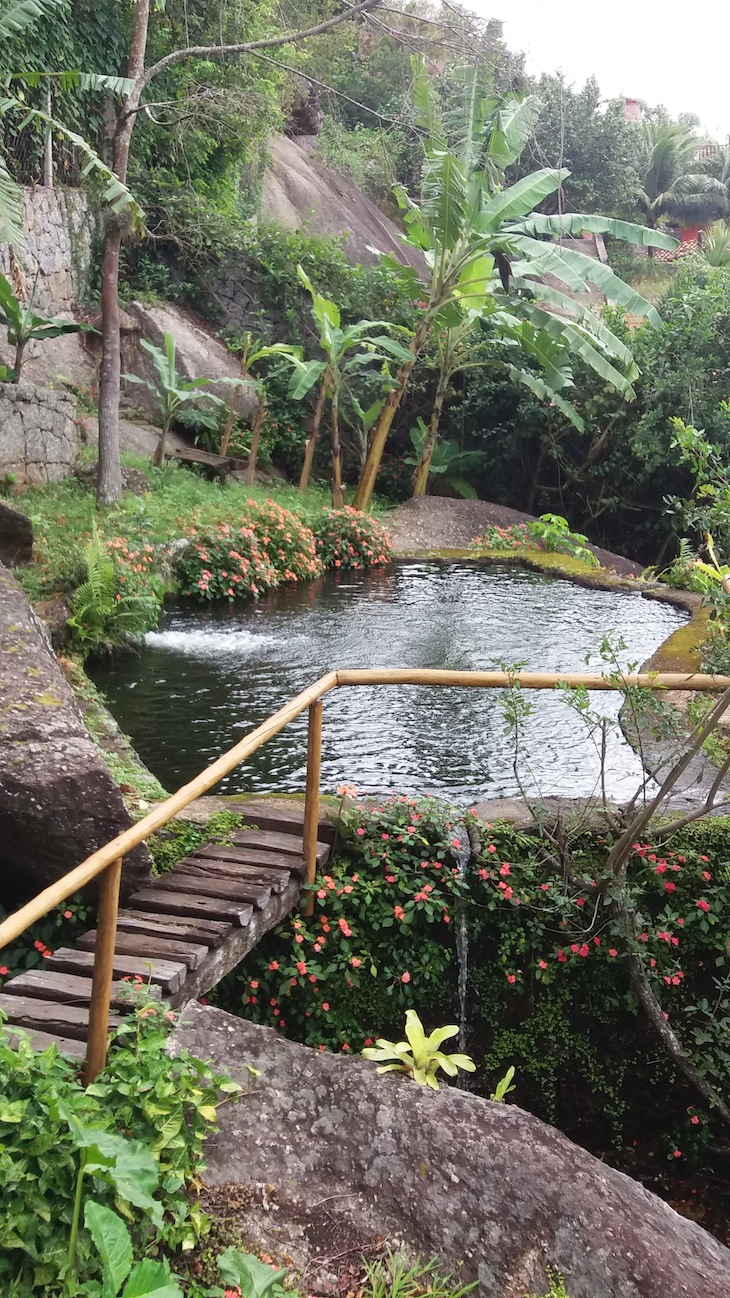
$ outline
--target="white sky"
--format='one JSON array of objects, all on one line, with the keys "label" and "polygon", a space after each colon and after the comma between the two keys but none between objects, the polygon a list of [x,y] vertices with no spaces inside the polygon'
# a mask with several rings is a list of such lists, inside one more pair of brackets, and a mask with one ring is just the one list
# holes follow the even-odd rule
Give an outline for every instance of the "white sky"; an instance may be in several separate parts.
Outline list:
[{"label": "white sky", "polygon": [[706,0],[692,4],[685,0],[610,0],[606,3],[587,2],[568,4],[553,0],[468,0],[468,8],[502,21],[504,38],[509,48],[526,52],[528,73],[563,71],[568,81],[580,85],[593,73],[606,97],[626,96],[664,105],[674,117],[683,110],[696,113],[706,131],[723,141],[730,133],[730,3],[726,0]]}]

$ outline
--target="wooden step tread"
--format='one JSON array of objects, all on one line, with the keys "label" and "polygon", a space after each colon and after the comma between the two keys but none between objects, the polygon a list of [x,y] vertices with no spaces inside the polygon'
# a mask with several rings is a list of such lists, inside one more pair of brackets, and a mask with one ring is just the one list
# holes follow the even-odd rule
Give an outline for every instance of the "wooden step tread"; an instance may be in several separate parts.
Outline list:
[{"label": "wooden step tread", "polygon": [[[0,993],[0,1008],[7,1016],[8,1024],[48,1032],[61,1037],[86,1041],[89,1018],[89,1008],[61,1002],[22,996]],[[121,1021],[120,1015],[111,1013],[109,1019],[110,1028],[117,1026]]]},{"label": "wooden step tread", "polygon": [[[86,1040],[66,1038],[45,1032],[26,1029],[18,1030],[21,1034],[29,1040],[34,1050],[40,1053],[51,1045],[55,1045],[60,1054],[76,1060],[84,1060],[86,1053]],[[17,1048],[19,1035],[9,1029],[8,1036],[12,1048]]]},{"label": "wooden step tread", "polygon": [[[189,969],[197,969],[210,952],[206,946],[182,942],[175,939],[167,939],[152,933],[148,934],[130,933],[118,929],[116,937],[115,948],[116,953],[155,959],[159,958],[182,962]],[[81,950],[94,951],[96,944],[96,930],[91,930],[77,939],[77,945]]]},{"label": "wooden step tread", "polygon": [[[187,973],[187,968],[183,962],[158,959],[150,959],[114,953],[113,976],[118,979],[126,975],[134,976],[138,974],[147,982],[151,982],[159,986],[164,997],[171,995],[180,989]],[[63,972],[88,974],[93,970],[94,956],[92,952],[74,950],[70,948],[59,948],[45,962],[45,967]]]},{"label": "wooden step tread", "polygon": [[[232,836],[234,845],[255,846],[272,849],[296,857],[301,861],[303,857],[303,837],[275,831],[250,829],[237,832]],[[326,862],[331,852],[330,846],[326,843],[318,841],[316,847],[316,857],[318,865]]]},{"label": "wooden step tread", "polygon": [[135,894],[128,900],[138,910],[160,914],[164,916],[199,917],[220,921],[225,920],[231,925],[245,927],[249,922],[253,913],[253,905],[222,899],[172,891],[153,885]]},{"label": "wooden step tread", "polygon": [[245,864],[229,859],[218,859],[208,854],[193,853],[193,856],[178,864],[183,867],[193,866],[202,874],[220,878],[241,879],[251,884],[257,884],[277,894],[283,892],[291,879],[291,871],[287,869],[273,869]]},{"label": "wooden step tread", "polygon": [[[41,999],[74,1003],[80,1005],[89,1005],[91,997],[92,978],[74,974],[67,974],[48,970],[44,967],[27,971],[6,982],[3,987],[3,992],[12,995],[36,996]],[[112,982],[111,1004],[123,1008],[129,1005],[129,982],[120,981]],[[160,989],[156,986],[152,986],[147,989],[150,995],[159,997]]]},{"label": "wooden step tread", "polygon": [[[288,805],[273,800],[252,798],[235,803],[235,810],[253,827],[281,832],[289,832],[301,835],[304,816],[304,801]],[[327,842],[333,842],[336,834],[335,824],[322,815],[318,822],[318,837]]]},{"label": "wooden step tread", "polygon": [[120,910],[118,916],[118,928],[125,931],[157,934],[164,937],[206,946],[210,950],[220,946],[231,932],[232,927],[231,923],[201,918],[192,918],[170,915],[156,917],[142,910]]},{"label": "wooden step tread", "polygon": [[196,860],[201,857],[222,861],[275,871],[279,870],[289,872],[296,869],[303,869],[303,862],[299,862],[291,854],[242,845],[218,845],[210,844],[197,849],[193,855]]},{"label": "wooden step tread", "polygon": [[187,894],[200,895],[211,898],[221,898],[233,902],[248,902],[260,909],[270,900],[271,889],[253,885],[244,880],[238,880],[206,874],[192,862],[188,864],[181,863],[168,875],[161,877],[155,884],[156,890],[174,892],[183,891]]}]

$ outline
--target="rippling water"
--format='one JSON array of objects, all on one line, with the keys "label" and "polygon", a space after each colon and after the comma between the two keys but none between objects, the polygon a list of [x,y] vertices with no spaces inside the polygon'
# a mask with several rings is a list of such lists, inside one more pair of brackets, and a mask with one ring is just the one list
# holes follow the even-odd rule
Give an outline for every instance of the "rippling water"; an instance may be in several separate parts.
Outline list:
[{"label": "rippling water", "polygon": [[[168,613],[160,630],[150,634],[139,656],[115,659],[92,672],[114,714],[149,768],[172,791],[327,669],[364,667],[497,668],[518,662],[534,670],[580,670],[607,632],[626,640],[622,663],[643,662],[685,618],[677,609],[633,595],[596,591],[511,568],[501,570],[462,563],[408,562],[365,573],[331,574],[309,585],[273,591],[256,605],[210,609],[186,604]],[[512,739],[505,732],[502,691],[408,687],[337,689],[324,699],[323,788],[332,792],[342,780],[352,781],[364,792],[433,792],[460,802],[517,792]],[[530,694],[534,709],[524,728],[529,756],[522,758],[519,778],[544,794],[587,795],[595,790],[600,772],[596,748],[577,715],[549,691]],[[220,791],[296,791],[304,787],[307,719],[301,716],[223,783]],[[608,793],[617,797],[632,793],[641,777],[639,762],[614,725],[608,751]],[[592,708],[616,720],[621,696],[602,692],[592,696]]]}]

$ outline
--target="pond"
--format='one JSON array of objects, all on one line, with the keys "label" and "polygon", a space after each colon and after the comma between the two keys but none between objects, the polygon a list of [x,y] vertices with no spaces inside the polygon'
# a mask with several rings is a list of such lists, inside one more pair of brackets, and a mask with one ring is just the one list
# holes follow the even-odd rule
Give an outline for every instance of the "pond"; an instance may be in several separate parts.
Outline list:
[{"label": "pond", "polygon": [[[90,670],[111,710],[147,765],[168,790],[174,790],[327,669],[386,666],[489,670],[519,663],[533,670],[580,670],[606,634],[623,640],[622,665],[643,662],[686,618],[676,608],[632,594],[589,589],[515,568],[423,561],[398,563],[364,572],[330,574],[308,585],[282,587],[254,604],[208,607],[186,603],[169,610],[160,629],[148,635],[139,655],[109,659]],[[362,792],[433,793],[465,805],[479,798],[517,794],[520,781],[544,795],[586,796],[596,791],[601,771],[596,744],[575,712],[550,691],[529,694],[534,710],[524,725],[527,755],[521,756],[517,779],[513,768],[514,740],[503,720],[506,691],[413,687],[341,688],[324,698],[323,789],[332,793],[342,781],[354,782]],[[222,783],[218,791],[294,792],[305,786],[306,716],[301,716]],[[592,708],[613,719],[606,760],[606,791],[615,798],[631,796],[641,779],[641,765],[615,724],[622,696],[603,692],[592,695]],[[602,670],[596,656],[590,670]]]}]

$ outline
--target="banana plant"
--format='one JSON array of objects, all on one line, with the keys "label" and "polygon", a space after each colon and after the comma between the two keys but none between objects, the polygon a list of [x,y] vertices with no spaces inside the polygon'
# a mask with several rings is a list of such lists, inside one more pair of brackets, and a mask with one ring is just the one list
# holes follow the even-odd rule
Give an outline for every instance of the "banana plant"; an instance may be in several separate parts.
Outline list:
[{"label": "banana plant", "polygon": [[164,463],[166,439],[172,423],[183,405],[203,399],[221,407],[224,403],[216,394],[204,390],[215,380],[204,378],[185,380],[178,372],[176,366],[176,346],[174,338],[168,333],[164,333],[164,352],[144,338],[140,344],[151,356],[157,375],[156,381],[147,380],[132,374],[123,375],[126,381],[146,387],[155,397],[161,420],[161,434],[151,462],[158,467]]},{"label": "banana plant", "polygon": [[339,509],[344,503],[340,430],[340,419],[343,396],[356,376],[371,371],[377,366],[386,368],[383,378],[384,387],[393,385],[386,367],[392,359],[403,363],[411,356],[408,348],[383,330],[408,332],[388,322],[364,320],[342,329],[340,311],[336,304],[316,291],[302,266],[297,265],[297,275],[311,297],[313,318],[318,330],[318,341],[326,359],[296,363],[288,394],[299,400],[319,382],[319,387],[299,485],[301,491],[306,490],[310,480],[314,453],[326,405],[329,400],[332,447],[332,506]]},{"label": "banana plant", "polygon": [[405,463],[415,466],[416,476],[420,472],[426,456],[428,465],[428,475],[439,478],[461,498],[475,499],[477,495],[475,488],[463,477],[464,472],[485,463],[487,458],[485,453],[480,451],[462,451],[454,439],[441,440],[432,444],[429,449],[432,433],[432,425],[427,425],[420,415],[415,427],[411,428],[409,436],[415,453],[405,457]]},{"label": "banana plant", "polygon": [[[241,383],[251,382],[257,402],[256,412],[252,428],[252,438],[244,480],[247,485],[254,485],[261,434],[267,411],[267,394],[266,381],[262,376],[252,376],[252,368],[263,360],[281,356],[294,365],[301,364],[301,348],[295,347],[285,344],[275,344],[267,345],[259,340],[255,340],[250,332],[246,332],[243,337],[240,349]],[[235,413],[232,405],[221,441],[221,455],[226,453]]]},{"label": "banana plant", "polygon": [[37,277],[28,306],[24,305],[14,293],[10,284],[4,275],[0,274],[0,325],[6,330],[8,343],[15,348],[15,354],[11,381],[17,384],[20,380],[25,349],[30,341],[40,342],[61,336],[91,329],[91,326],[57,318],[50,318],[35,312],[33,306]]},{"label": "banana plant", "polygon": [[654,307],[597,259],[565,246],[560,240],[589,230],[648,247],[673,248],[677,242],[661,232],[618,220],[574,214],[547,217],[534,210],[544,199],[558,190],[569,173],[561,169],[540,169],[505,188],[505,171],[523,152],[540,112],[537,97],[496,99],[477,68],[461,69],[458,99],[443,112],[423,58],[412,58],[414,113],[423,138],[425,154],[419,203],[402,190],[396,192],[406,227],[406,241],[423,253],[428,269],[427,285],[420,282],[415,271],[387,262],[423,303],[423,314],[410,345],[411,356],[403,362],[375,427],[367,460],[354,498],[355,507],[368,508],[388,435],[417,359],[438,321],[451,328],[465,309],[491,318],[494,329],[512,330],[511,339],[519,346],[524,336],[529,344],[528,354],[539,361],[544,344],[557,345],[567,360],[578,354],[626,398],[633,396],[632,380],[636,372],[630,351],[590,309],[586,300],[595,286],[608,300],[657,324],[660,319]]},{"label": "banana plant", "polygon": [[364,1058],[382,1062],[377,1071],[383,1073],[394,1071],[404,1072],[420,1085],[424,1085],[436,1090],[440,1089],[437,1074],[441,1068],[448,1076],[455,1077],[459,1069],[474,1073],[476,1066],[471,1058],[463,1054],[445,1055],[440,1048],[442,1044],[459,1033],[458,1026],[452,1025],[436,1029],[427,1036],[416,1010],[410,1009],[406,1011],[406,1040],[394,1043],[381,1038],[377,1039],[374,1047],[367,1047],[362,1052]]}]

